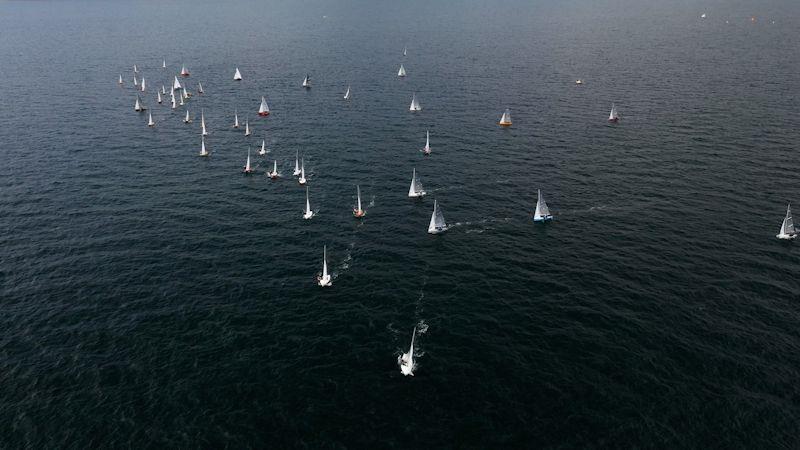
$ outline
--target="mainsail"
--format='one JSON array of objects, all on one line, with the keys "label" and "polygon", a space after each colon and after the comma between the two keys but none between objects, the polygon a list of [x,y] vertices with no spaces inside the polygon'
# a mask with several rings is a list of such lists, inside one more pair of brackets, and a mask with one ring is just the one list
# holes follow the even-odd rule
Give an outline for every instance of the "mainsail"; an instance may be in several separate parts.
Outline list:
[{"label": "mainsail", "polygon": [[405,77],[406,75],[406,71],[403,65],[401,63],[401,65],[398,72],[398,77]]},{"label": "mainsail", "polygon": [[238,68],[238,66],[235,71],[234,78],[232,78],[236,81],[241,81],[242,79],[241,73],[240,72]]},{"label": "mainsail", "polygon": [[264,116],[269,115],[270,111],[268,105],[264,96],[262,96],[262,98],[258,113],[259,115]]},{"label": "mainsail", "polygon": [[434,208],[429,225],[428,233],[434,234],[442,232],[446,230],[446,224],[441,209],[438,205],[438,201],[434,200]]},{"label": "mainsail", "polygon": [[412,111],[417,111],[421,110],[421,107],[415,93],[412,95],[412,99],[409,110]]}]

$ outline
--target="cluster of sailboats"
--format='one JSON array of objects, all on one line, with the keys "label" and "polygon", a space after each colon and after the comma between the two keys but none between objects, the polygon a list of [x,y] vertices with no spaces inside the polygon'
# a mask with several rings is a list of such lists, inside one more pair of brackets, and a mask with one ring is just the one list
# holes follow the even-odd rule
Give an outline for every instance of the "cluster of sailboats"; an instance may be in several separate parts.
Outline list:
[{"label": "cluster of sailboats", "polygon": [[[160,105],[168,95],[172,110],[185,105],[193,95],[187,88],[185,79],[192,76],[186,66],[182,65],[180,72],[173,79],[171,89],[167,90],[163,84],[156,92],[156,101]],[[140,95],[147,92],[147,83],[135,64],[133,70],[133,84],[137,93],[133,109],[137,112],[148,112],[147,126],[152,128],[156,126],[153,116]],[[315,215],[310,204],[310,191],[307,181],[304,162],[298,151],[295,156],[295,163],[292,175],[297,178],[298,184],[305,187],[305,207],[302,214],[303,220],[311,220]],[[429,234],[437,235],[446,232],[449,227],[438,199],[434,199],[433,208],[427,230]],[[415,365],[414,356],[414,342],[417,331],[415,326],[408,352],[403,353],[397,358],[402,375],[413,375]],[[550,221],[554,218],[540,189],[537,192],[536,206],[532,218],[533,222],[542,223]],[[798,237],[789,205],[786,214],[776,238],[783,240],[790,240]],[[317,284],[322,287],[331,287],[334,279],[328,269],[327,258],[327,245],[323,249],[322,271],[317,274],[316,279]],[[409,198],[419,199],[427,195],[415,167],[412,171],[412,175],[408,193]],[[205,157],[211,156],[206,144],[207,131],[204,112],[201,108],[200,117],[201,143],[199,156]],[[356,204],[351,212],[356,219],[363,219],[368,214],[362,206],[360,185],[356,185]],[[512,126],[511,111],[507,107],[497,123],[500,127],[507,128]],[[262,96],[257,113],[260,117],[270,116],[270,109],[265,96]],[[275,181],[280,177],[277,160],[273,160],[272,168],[265,171],[267,177]],[[416,92],[413,92],[409,108],[410,112],[420,112],[422,108]],[[249,175],[255,173],[252,163],[250,147],[242,172]],[[620,118],[616,105],[612,104],[608,119],[609,123],[618,123]],[[426,156],[431,155],[430,132],[426,131],[425,145],[420,151]],[[303,89],[311,89],[311,76],[306,74],[301,84]],[[402,78],[408,77],[405,65],[401,63],[396,76]],[[238,110],[234,109],[233,129],[240,129]],[[243,81],[243,75],[237,66],[233,76],[233,81]],[[267,154],[266,140],[263,140],[257,155],[263,156]],[[188,106],[182,122],[189,124],[193,122]],[[245,136],[251,136],[249,119],[245,118]],[[351,88],[349,84],[343,96],[344,100],[351,100]],[[198,94],[205,94],[202,85],[199,81],[195,86]],[[118,80],[119,85],[125,85],[121,73]],[[161,68],[166,69],[166,60],[162,60]],[[578,79],[575,85],[583,85],[583,80]],[[403,55],[407,55],[407,48],[403,49]]]}]

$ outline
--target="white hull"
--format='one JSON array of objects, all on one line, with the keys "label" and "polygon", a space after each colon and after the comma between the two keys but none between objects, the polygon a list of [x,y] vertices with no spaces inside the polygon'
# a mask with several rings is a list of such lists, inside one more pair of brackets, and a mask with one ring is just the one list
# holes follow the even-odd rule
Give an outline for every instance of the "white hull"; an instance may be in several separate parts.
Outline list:
[{"label": "white hull", "polygon": [[331,278],[330,274],[329,276],[323,277],[318,277],[318,285],[322,287],[327,287],[332,285]]},{"label": "white hull", "polygon": [[783,234],[780,234],[776,235],[776,238],[783,240],[792,240],[796,238],[797,237],[796,233],[795,235]]},{"label": "white hull", "polygon": [[298,183],[302,185],[306,184],[307,179],[302,177],[298,179]]},{"label": "white hull", "polygon": [[551,215],[546,215],[544,216],[534,216],[533,221],[536,222],[542,222],[549,221],[553,219],[553,216]]},{"label": "white hull", "polygon": [[308,212],[304,212],[303,217],[303,219],[308,220],[312,218],[314,214],[310,211]]}]

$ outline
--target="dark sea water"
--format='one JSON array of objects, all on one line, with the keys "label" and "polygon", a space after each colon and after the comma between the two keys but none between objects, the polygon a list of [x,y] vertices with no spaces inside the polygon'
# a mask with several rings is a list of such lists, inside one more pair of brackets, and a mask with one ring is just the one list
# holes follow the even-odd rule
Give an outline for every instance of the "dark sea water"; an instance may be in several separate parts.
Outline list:
[{"label": "dark sea water", "polygon": [[[0,2],[0,447],[5,448],[798,448],[800,444],[800,244],[775,240],[788,201],[800,205],[798,98],[800,7],[796,1],[429,1],[235,2]],[[184,109],[155,104],[155,89],[169,84],[183,62],[206,93],[187,102],[195,123],[182,124]],[[263,136],[284,177],[275,183],[263,176],[268,161],[254,154],[258,175],[241,175],[248,146],[259,147]],[[303,222],[304,191],[291,176],[296,150],[305,155],[315,219]],[[150,130],[146,115],[133,112],[132,64],[137,64],[149,88],[144,98],[158,125]],[[402,377],[396,361],[416,325],[419,354],[415,377]],[[440,237],[425,233],[435,198],[453,227]],[[543,227],[530,221],[539,187],[557,219]],[[335,279],[330,289],[314,285],[325,244]],[[418,202],[406,197],[413,167],[430,195]],[[199,109],[205,110],[211,158],[200,159]],[[350,214],[359,183],[368,213],[361,223]],[[253,137],[231,129],[234,108],[253,128]],[[514,126],[501,130],[495,123],[508,106]],[[262,94],[273,113],[266,120],[255,115]],[[612,101],[620,110],[620,124],[606,123]],[[407,106],[416,91],[424,110],[412,115]],[[429,128],[433,156],[419,153]],[[306,72],[312,76],[312,90],[299,87]],[[395,77],[402,62],[409,77]],[[245,81],[231,81],[237,66]],[[353,99],[341,100],[349,83]]]}]

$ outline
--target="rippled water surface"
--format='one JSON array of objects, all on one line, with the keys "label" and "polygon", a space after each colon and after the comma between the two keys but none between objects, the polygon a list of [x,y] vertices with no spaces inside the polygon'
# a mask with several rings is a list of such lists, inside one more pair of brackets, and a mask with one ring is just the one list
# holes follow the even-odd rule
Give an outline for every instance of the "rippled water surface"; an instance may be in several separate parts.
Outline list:
[{"label": "rippled water surface", "polygon": [[[797,87],[800,10],[794,1],[734,2],[576,1],[249,2],[0,2],[0,447],[411,448],[607,447],[796,448],[800,443],[800,280],[800,245],[775,240],[788,201],[800,202]],[[155,89],[169,84],[183,62],[192,73],[186,84],[206,90],[187,101],[194,123],[183,124],[183,113],[155,103]],[[396,361],[416,325],[420,330],[416,376],[402,377]],[[304,155],[315,218],[303,222],[304,191],[291,176],[296,151]],[[132,64],[150,87],[143,97],[157,125],[133,111]],[[453,228],[438,237],[425,233],[435,198]],[[539,187],[557,218],[543,227],[530,221]],[[265,138],[270,154],[253,157],[257,175],[240,174],[249,147],[258,148]],[[210,159],[198,158],[200,109],[208,122]],[[416,202],[406,196],[414,167],[430,195]],[[314,285],[326,244],[334,286]],[[358,183],[368,214],[361,222],[351,216]],[[253,127],[252,137],[231,128],[234,110]],[[501,130],[495,123],[508,106],[515,125]],[[273,109],[268,119],[255,116],[262,94]],[[283,178],[273,182],[263,174],[276,158]],[[619,125],[605,121],[612,101],[622,114]],[[424,110],[413,115],[407,108],[415,91]],[[430,129],[432,156],[419,152]],[[299,87],[305,73],[311,74],[312,90]],[[402,62],[409,76],[395,76]],[[231,80],[237,66],[245,80]],[[352,100],[341,99],[350,84]]]}]

